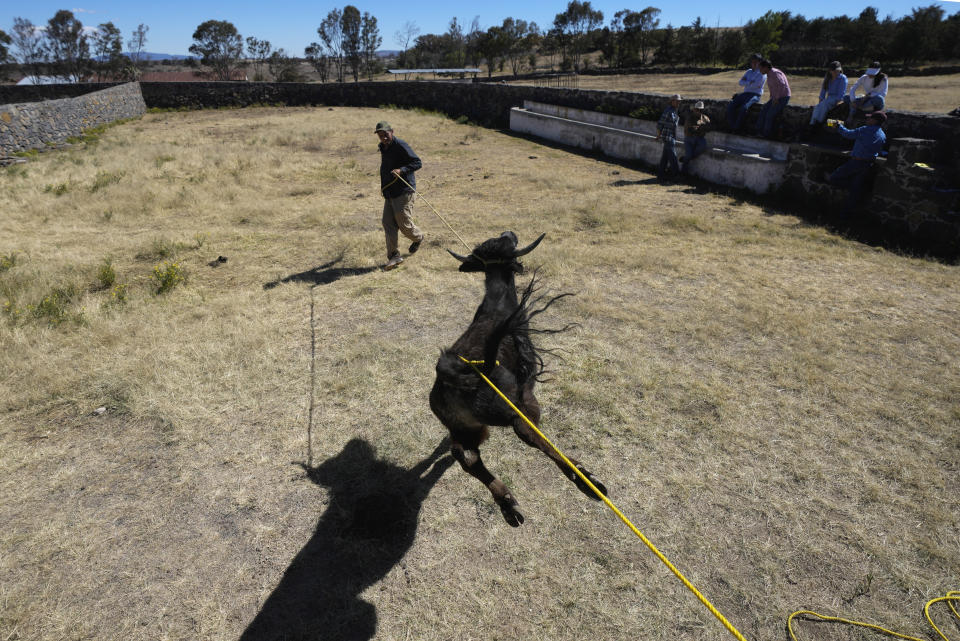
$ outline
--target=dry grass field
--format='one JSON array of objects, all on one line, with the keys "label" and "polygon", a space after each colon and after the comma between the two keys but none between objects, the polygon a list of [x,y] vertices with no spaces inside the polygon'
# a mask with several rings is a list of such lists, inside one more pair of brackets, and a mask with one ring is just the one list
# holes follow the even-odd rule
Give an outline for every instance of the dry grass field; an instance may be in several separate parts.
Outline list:
[{"label": "dry grass field", "polygon": [[[743,72],[736,71],[703,75],[697,74],[634,74],[594,76],[581,74],[578,85],[582,89],[672,94],[677,93],[692,98],[729,99],[739,88],[737,83]],[[894,110],[936,113],[947,113],[960,107],[960,74],[934,76],[892,77],[886,106]],[[822,78],[803,76],[789,76],[792,94],[791,105],[815,105],[818,100]],[[856,82],[857,77],[850,77],[850,83]],[[519,85],[530,81],[518,81]]]},{"label": "dry grass field", "polygon": [[[881,623],[908,634],[925,635],[921,604],[960,586],[960,306],[959,267],[866,246],[772,209],[682,185],[660,186],[643,171],[421,112],[378,109],[279,108],[148,114],[67,150],[45,153],[0,174],[0,639],[378,639],[382,640],[647,639],[707,640],[732,637],[603,504],[586,499],[544,456],[497,430],[483,450],[487,464],[512,487],[527,521],[519,530],[507,527],[486,489],[454,465],[442,449],[445,432],[426,403],[439,349],[452,343],[470,320],[483,292],[481,276],[461,273],[445,248],[466,252],[421,199],[415,211],[428,242],[398,270],[384,273],[374,123],[387,118],[422,157],[421,192],[472,245],[510,228],[524,244],[546,231],[544,243],[524,260],[553,292],[575,292],[545,314],[542,327],[577,323],[575,330],[539,339],[563,357],[548,357],[553,379],[538,388],[546,434],[605,481],[612,499],[750,641],[783,640],[787,614],[805,608]],[[800,622],[803,641],[864,638],[850,629]],[[958,630],[936,609],[933,616],[950,635]]]}]

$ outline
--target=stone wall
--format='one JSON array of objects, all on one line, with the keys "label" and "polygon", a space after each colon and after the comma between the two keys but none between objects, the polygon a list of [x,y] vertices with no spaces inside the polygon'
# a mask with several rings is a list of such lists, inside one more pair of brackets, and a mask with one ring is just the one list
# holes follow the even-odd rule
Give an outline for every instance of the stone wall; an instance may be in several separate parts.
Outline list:
[{"label": "stone wall", "polygon": [[73,136],[78,136],[85,130],[121,119],[142,115],[146,108],[138,83],[130,83],[110,87],[75,97],[0,105],[0,154],[43,148],[51,144],[60,143]]},{"label": "stone wall", "polygon": [[[509,85],[500,83],[390,81],[341,84],[220,82],[139,83],[146,107],[194,109],[259,105],[335,105],[365,107],[392,106],[433,110],[488,126],[508,129],[511,109],[529,101],[623,116],[631,114],[654,120],[669,99],[666,95]],[[960,256],[960,208],[957,176],[960,171],[960,117],[889,110],[885,130],[892,141],[889,159],[878,162],[870,207],[871,221],[886,242],[943,255]],[[791,145],[782,192],[785,205],[801,207],[815,218],[832,209],[844,193],[823,183],[822,174],[842,164],[851,144],[828,132],[825,146]],[[56,98],[92,88],[88,84],[41,87],[0,86],[0,103]],[[811,107],[790,105],[784,111],[785,128],[797,130],[809,117]],[[715,122],[724,123],[726,100],[704,99],[706,112]],[[759,113],[760,105],[752,108],[751,119]],[[695,91],[684,97],[696,100]],[[372,123],[356,123],[362,129]],[[110,85],[94,85],[98,90]]]}]

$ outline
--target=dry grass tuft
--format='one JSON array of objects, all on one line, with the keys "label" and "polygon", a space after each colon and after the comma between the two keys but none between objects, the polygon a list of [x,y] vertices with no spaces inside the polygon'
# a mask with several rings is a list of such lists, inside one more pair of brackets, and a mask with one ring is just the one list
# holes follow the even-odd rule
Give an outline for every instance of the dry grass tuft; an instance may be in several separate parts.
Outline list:
[{"label": "dry grass tuft", "polygon": [[[540,388],[546,434],[604,479],[615,502],[749,639],[780,639],[788,612],[802,608],[848,614],[917,635],[922,601],[960,586],[960,405],[958,268],[878,250],[724,196],[650,184],[645,173],[422,112],[362,109],[259,109],[152,114],[101,133],[97,144],[44,155],[4,171],[0,205],[0,625],[0,639],[235,639],[256,619],[248,638],[296,637],[396,639],[639,638],[716,639],[727,633],[605,507],[587,500],[541,455],[499,430],[484,449],[485,460],[515,491],[528,522],[517,531],[506,526],[485,489],[435,451],[446,434],[426,405],[438,348],[451,344],[471,318],[483,288],[440,248],[464,250],[422,202],[415,211],[429,242],[397,271],[384,273],[374,122],[387,118],[425,160],[418,181],[427,198],[471,244],[512,228],[524,242],[546,231],[545,243],[527,258],[554,292],[576,292],[543,321],[548,327],[578,322],[573,331],[542,339],[564,357],[550,359],[554,379]],[[803,639],[852,638],[857,634],[801,622]],[[159,295],[156,274],[172,265],[186,277]]]}]

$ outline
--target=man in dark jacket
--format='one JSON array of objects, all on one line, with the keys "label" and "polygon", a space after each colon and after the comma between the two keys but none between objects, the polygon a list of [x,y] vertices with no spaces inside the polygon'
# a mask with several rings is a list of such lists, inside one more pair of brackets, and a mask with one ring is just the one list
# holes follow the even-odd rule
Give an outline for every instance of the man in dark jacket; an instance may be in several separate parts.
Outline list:
[{"label": "man in dark jacket", "polygon": [[416,184],[414,172],[422,167],[422,162],[406,142],[394,136],[393,129],[389,123],[381,121],[377,123],[375,131],[380,141],[378,148],[381,154],[380,176],[381,180],[381,190],[384,200],[382,223],[385,233],[388,262],[384,266],[384,270],[392,270],[404,262],[398,250],[398,231],[413,242],[408,249],[411,254],[415,253],[419,248],[424,236],[411,219]]}]

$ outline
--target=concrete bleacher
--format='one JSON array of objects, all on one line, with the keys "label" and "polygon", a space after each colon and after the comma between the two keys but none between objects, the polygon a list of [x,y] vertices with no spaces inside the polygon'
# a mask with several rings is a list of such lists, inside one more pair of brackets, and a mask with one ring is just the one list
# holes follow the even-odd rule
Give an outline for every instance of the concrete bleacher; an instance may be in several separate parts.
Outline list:
[{"label": "concrete bleacher", "polygon": [[[558,143],[601,153],[611,157],[626,160],[635,160],[650,166],[658,166],[663,142],[656,140],[656,123],[651,121],[525,100],[524,106],[512,108],[510,115],[510,129]],[[742,188],[760,194],[773,192],[784,183],[790,144],[717,132],[709,132],[706,136],[708,150],[689,165],[689,173],[712,183]],[[683,155],[683,131],[679,125],[677,151],[678,157]]]}]

